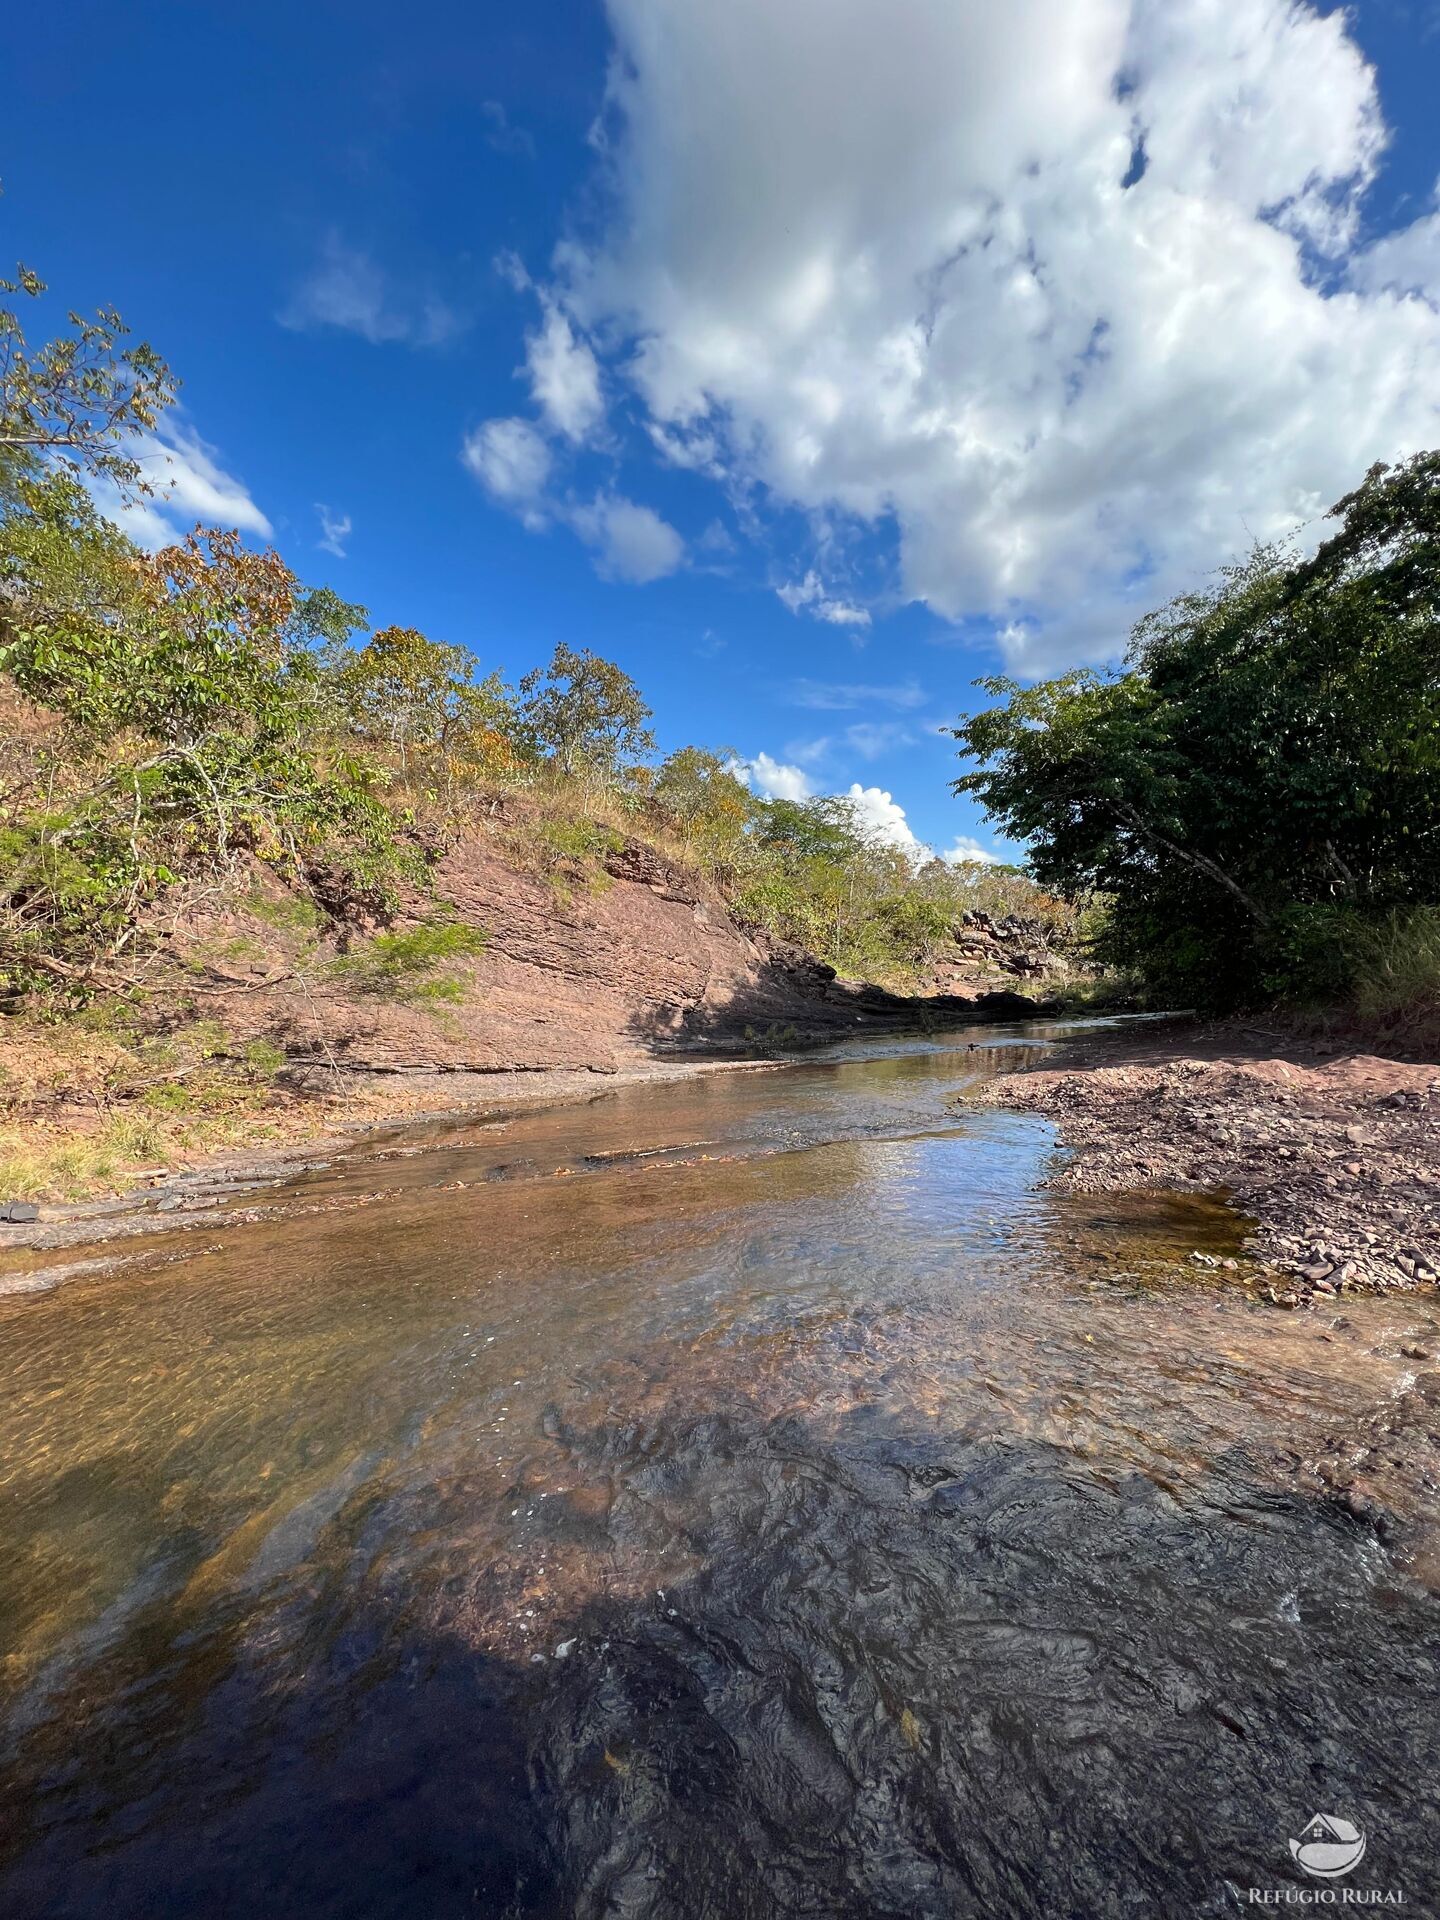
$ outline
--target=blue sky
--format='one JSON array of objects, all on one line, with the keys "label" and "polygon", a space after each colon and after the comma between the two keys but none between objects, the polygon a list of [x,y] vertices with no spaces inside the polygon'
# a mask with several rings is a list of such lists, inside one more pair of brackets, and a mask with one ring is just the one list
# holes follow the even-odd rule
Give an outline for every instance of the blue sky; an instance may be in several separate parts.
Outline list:
[{"label": "blue sky", "polygon": [[1317,513],[1375,460],[1440,442],[1440,5],[1373,0],[1348,14],[1256,0],[1016,0],[1004,9],[911,0],[634,0],[518,7],[138,4],[122,12],[80,2],[37,14],[15,47],[0,157],[4,250],[43,272],[54,308],[114,303],[183,376],[171,524],[214,504],[384,622],[415,624],[517,678],[563,639],[615,657],[647,691],[664,749],[692,741],[734,748],[773,791],[858,791],[878,830],[931,843],[995,842],[972,806],[948,795],[954,748],[935,728],[974,702],[973,677],[1112,658],[1134,616],[1259,536],[1314,538]]}]

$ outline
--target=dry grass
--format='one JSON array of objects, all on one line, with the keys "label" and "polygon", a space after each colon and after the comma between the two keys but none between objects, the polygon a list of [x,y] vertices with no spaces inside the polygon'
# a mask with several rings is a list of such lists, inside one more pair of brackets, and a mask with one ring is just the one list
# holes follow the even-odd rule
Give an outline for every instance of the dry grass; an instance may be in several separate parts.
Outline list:
[{"label": "dry grass", "polygon": [[256,1148],[290,1137],[294,1130],[283,1125],[284,1109],[269,1115],[258,1105],[240,1111],[158,1114],[131,1108],[114,1111],[84,1131],[64,1123],[0,1128],[0,1200],[67,1201],[120,1193],[130,1188],[141,1173],[175,1166],[235,1147]]},{"label": "dry grass", "polygon": [[1354,997],[1355,1015],[1362,1027],[1411,1048],[1433,1054],[1440,1045],[1440,907],[1423,907],[1393,914],[1358,933],[1353,941],[1357,984]]},{"label": "dry grass", "polygon": [[9,1018],[0,1024],[0,1200],[70,1200],[124,1190],[135,1171],[275,1138],[288,1110],[299,1104],[275,1084],[286,1056],[263,1042],[234,1043],[215,1022],[196,1020],[164,1035],[143,1032],[140,1006],[105,1000],[69,1020]]}]

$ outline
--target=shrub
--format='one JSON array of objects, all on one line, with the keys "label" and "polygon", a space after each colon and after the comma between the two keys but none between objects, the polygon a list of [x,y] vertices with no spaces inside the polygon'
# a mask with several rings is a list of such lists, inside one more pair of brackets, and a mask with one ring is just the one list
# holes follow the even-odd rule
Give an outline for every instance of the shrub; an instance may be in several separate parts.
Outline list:
[{"label": "shrub", "polygon": [[456,1003],[464,998],[464,981],[438,972],[446,962],[478,955],[486,948],[487,938],[480,930],[456,919],[435,919],[403,931],[381,933],[332,962],[327,970],[331,979],[353,992],[409,1003],[441,1002]]}]

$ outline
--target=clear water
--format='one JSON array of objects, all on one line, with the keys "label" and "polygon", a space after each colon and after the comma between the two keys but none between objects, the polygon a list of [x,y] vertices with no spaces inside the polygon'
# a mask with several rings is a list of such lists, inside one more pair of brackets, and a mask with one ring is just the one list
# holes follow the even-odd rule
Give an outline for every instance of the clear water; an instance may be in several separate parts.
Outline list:
[{"label": "clear water", "polygon": [[1231,1911],[1249,1887],[1299,1887],[1287,1840],[1318,1810],[1363,1824],[1368,1854],[1346,1886],[1400,1888],[1419,1914],[1435,1899],[1440,1606],[1424,1576],[1429,1522],[1408,1431],[1404,1498],[1378,1523],[1317,1490],[1305,1466],[1417,1390],[1403,1346],[1434,1337],[1433,1307],[1363,1301],[1327,1317],[1260,1310],[1185,1258],[1234,1250],[1242,1227],[1217,1201],[1152,1195],[1089,1202],[1038,1191],[1055,1136],[1035,1117],[952,1107],[976,1072],[1034,1057],[987,1035],[980,1051],[931,1044],[614,1093],[591,1104],[410,1136],[294,1185],[274,1221],[156,1242],[131,1266],[0,1301],[6,1389],[0,1417],[0,1914],[114,1920],[116,1916],[717,1916],[1164,1915]]}]

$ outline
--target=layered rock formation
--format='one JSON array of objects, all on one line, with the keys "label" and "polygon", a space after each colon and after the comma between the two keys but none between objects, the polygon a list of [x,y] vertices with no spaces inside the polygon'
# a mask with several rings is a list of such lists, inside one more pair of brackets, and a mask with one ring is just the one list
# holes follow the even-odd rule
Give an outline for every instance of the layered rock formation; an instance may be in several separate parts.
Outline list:
[{"label": "layered rock formation", "polygon": [[[187,914],[177,952],[185,957],[198,1008],[219,1018],[237,1044],[260,1039],[283,1049],[289,1062],[359,1073],[489,1073],[580,1068],[609,1073],[670,1052],[778,1052],[872,1029],[945,1021],[1024,1017],[1035,1005],[1009,992],[909,999],[845,980],[804,952],[739,925],[714,892],[640,843],[628,841],[606,854],[591,882],[561,887],[542,874],[515,871],[498,840],[472,834],[444,857],[436,873],[436,893],[486,936],[485,952],[445,966],[461,987],[452,1003],[357,991],[332,964],[342,950],[332,942],[290,966],[274,941],[256,941],[251,920],[241,929],[232,906]],[[415,897],[393,925],[419,925],[434,904]],[[245,949],[244,963],[212,958]]]}]

